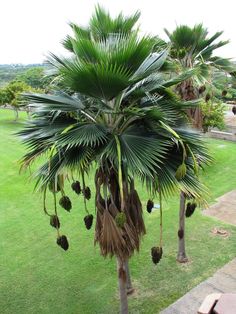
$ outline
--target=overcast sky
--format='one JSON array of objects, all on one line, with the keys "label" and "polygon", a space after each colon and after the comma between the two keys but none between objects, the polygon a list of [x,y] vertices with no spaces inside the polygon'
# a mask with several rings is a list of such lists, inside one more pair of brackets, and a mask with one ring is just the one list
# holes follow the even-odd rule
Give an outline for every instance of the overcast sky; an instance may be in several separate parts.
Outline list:
[{"label": "overcast sky", "polygon": [[187,24],[192,26],[196,23],[203,22],[204,26],[209,29],[210,34],[220,30],[225,31],[221,39],[230,39],[230,44],[218,50],[218,54],[225,57],[236,58],[236,29],[235,25],[236,15],[236,0],[230,0],[217,1],[209,0],[141,0],[102,0],[98,1],[88,0],[1,0],[0,27],[0,64],[9,63],[38,63],[44,61],[46,56],[49,51],[59,54],[64,54],[60,42],[70,30],[67,22],[72,21],[82,25],[86,25],[93,11],[95,4],[99,3],[109,10],[113,16],[122,11],[127,15],[133,13],[137,10],[141,10],[141,17],[140,22],[141,28],[145,33],[158,34],[164,37],[163,28],[165,27],[169,30],[173,30],[177,24]]}]

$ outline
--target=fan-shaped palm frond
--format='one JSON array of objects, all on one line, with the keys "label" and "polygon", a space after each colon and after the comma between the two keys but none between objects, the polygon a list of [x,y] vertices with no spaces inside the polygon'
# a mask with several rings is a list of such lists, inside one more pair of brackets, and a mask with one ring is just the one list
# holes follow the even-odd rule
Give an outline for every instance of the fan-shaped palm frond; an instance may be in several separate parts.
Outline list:
[{"label": "fan-shaped palm frond", "polygon": [[[51,54],[51,64],[58,69],[58,74],[60,75],[61,81],[64,85],[69,87],[71,90],[82,93],[82,94],[109,100],[115,97],[120,92],[129,86],[132,81],[136,81],[132,77],[134,73],[148,56],[153,45],[153,42],[148,37],[139,39],[134,35],[123,35],[119,34],[107,38],[99,42],[83,39],[76,42],[76,58],[65,59],[63,60]],[[165,54],[159,62],[160,66],[164,61]]]},{"label": "fan-shaped palm frond", "polygon": [[[124,16],[121,12],[117,17],[113,18],[110,15],[108,11],[107,11],[99,5],[96,6],[95,12],[91,18],[87,27],[81,27],[74,23],[69,24],[73,32],[73,36],[68,36],[64,39],[62,43],[65,48],[71,52],[75,53],[74,46],[78,42],[82,39],[86,40],[90,40],[92,39],[96,41],[106,40],[107,38],[118,34],[129,35],[136,31],[137,34],[137,30],[135,27],[140,17],[140,12],[138,11],[130,16]],[[160,46],[157,39],[156,41],[157,45]],[[161,44],[164,42],[160,40]]]}]

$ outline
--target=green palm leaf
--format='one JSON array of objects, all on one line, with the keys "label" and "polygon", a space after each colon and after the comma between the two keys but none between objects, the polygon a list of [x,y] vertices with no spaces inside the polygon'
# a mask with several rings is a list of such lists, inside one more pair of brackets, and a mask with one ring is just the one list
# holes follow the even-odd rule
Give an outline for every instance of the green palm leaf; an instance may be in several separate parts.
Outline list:
[{"label": "green palm leaf", "polygon": [[76,146],[82,146],[80,145],[92,147],[101,145],[105,143],[108,139],[108,131],[104,126],[96,124],[89,124],[85,123],[87,124],[78,124],[75,126],[70,130],[64,134],[60,134],[56,139],[58,145],[65,145],[69,148]]}]

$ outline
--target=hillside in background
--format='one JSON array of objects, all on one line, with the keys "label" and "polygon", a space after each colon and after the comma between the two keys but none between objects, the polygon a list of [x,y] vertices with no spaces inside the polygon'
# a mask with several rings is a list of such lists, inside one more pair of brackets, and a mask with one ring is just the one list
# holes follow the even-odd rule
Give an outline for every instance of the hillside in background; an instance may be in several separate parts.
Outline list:
[{"label": "hillside in background", "polygon": [[29,70],[33,68],[40,68],[47,69],[48,65],[44,64],[30,64],[26,65],[18,64],[0,64],[0,87],[2,87],[8,83],[9,82],[21,76],[27,72]]}]

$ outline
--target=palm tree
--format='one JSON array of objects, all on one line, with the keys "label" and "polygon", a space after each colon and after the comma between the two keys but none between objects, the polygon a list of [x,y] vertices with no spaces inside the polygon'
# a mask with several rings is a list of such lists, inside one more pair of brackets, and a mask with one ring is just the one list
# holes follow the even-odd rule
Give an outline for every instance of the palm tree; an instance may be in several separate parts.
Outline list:
[{"label": "palm tree", "polygon": [[[209,37],[207,29],[200,23],[192,28],[186,25],[180,25],[171,33],[165,29],[166,34],[169,38],[171,45],[170,57],[174,62],[178,72],[184,71],[187,69],[199,69],[192,77],[178,84],[176,89],[182,100],[196,100],[202,98],[205,94],[205,100],[208,102],[211,96],[209,92],[212,88],[213,84],[213,78],[215,71],[222,73],[228,73],[232,72],[235,66],[230,60],[213,55],[216,49],[228,44],[228,41],[220,41],[216,42],[223,32],[218,32]],[[197,106],[188,110],[188,115],[193,126],[202,130],[203,124],[203,117],[202,112],[199,106]],[[185,234],[185,228],[186,200],[184,195],[181,191],[180,197],[179,228],[183,230],[183,234]],[[179,239],[179,247],[177,255],[177,260],[180,262],[184,262],[188,261],[185,250],[185,245],[184,236]],[[212,160],[207,153],[201,150],[201,146],[200,144],[198,154],[203,156],[203,164],[207,164]]]},{"label": "palm tree", "polygon": [[[82,182],[82,188],[79,181],[73,182],[72,189],[78,194],[82,192],[86,215],[84,219],[87,229],[92,228],[93,216],[88,209],[88,201],[91,196],[90,189],[86,184],[85,173],[92,173],[95,166],[94,180],[96,192],[95,197],[96,210],[95,243],[99,244],[101,253],[104,257],[116,255],[121,307],[121,313],[128,313],[128,305],[126,289],[127,283],[127,262],[134,252],[140,250],[140,241],[145,232],[141,202],[135,186],[137,180],[141,180],[151,195],[167,195],[181,188],[188,196],[201,197],[202,187],[196,183],[192,176],[197,170],[197,150],[199,135],[176,127],[184,124],[186,108],[194,106],[195,102],[183,102],[174,95],[169,88],[192,76],[192,70],[167,81],[160,70],[169,52],[165,50],[160,53],[153,53],[153,39],[148,37],[139,37],[137,32],[104,34],[100,38],[77,29],[75,38],[67,38],[67,46],[71,42],[71,56],[63,59],[51,54],[49,61],[55,70],[56,80],[63,91],[48,95],[30,94],[24,96],[33,103],[34,111],[33,117],[29,124],[19,133],[29,150],[22,160],[22,167],[26,167],[43,155],[47,157],[47,162],[41,166],[35,174],[37,179],[36,186],[44,192],[44,212],[50,216],[50,224],[57,229],[57,244],[67,251],[69,244],[67,237],[61,234],[56,192],[61,191],[62,196],[59,202],[66,210],[70,210],[71,206],[70,200],[65,191],[64,181],[79,176]],[[54,214],[48,212],[46,201],[48,189],[54,193]],[[162,237],[159,248],[154,247],[152,253],[162,252]],[[156,261],[156,255],[152,258]]]},{"label": "palm tree", "polygon": [[[70,23],[71,28],[74,36],[68,36],[64,39],[63,44],[66,49],[74,54],[74,45],[75,39],[81,38],[86,39],[93,40],[98,42],[111,36],[111,34],[115,35],[119,34],[128,36],[132,34],[137,34],[138,30],[137,23],[139,19],[140,15],[139,10],[130,16],[124,16],[121,12],[116,18],[111,18],[109,12],[99,5],[95,8],[95,12],[92,16],[87,27],[82,27],[74,23]],[[153,51],[158,52],[162,52],[167,46],[165,42],[156,36],[149,39],[153,46]],[[130,294],[134,292],[130,275],[128,261],[126,261],[125,265],[127,273],[127,293]],[[169,64],[166,60],[162,66],[162,69],[166,69]]]}]

